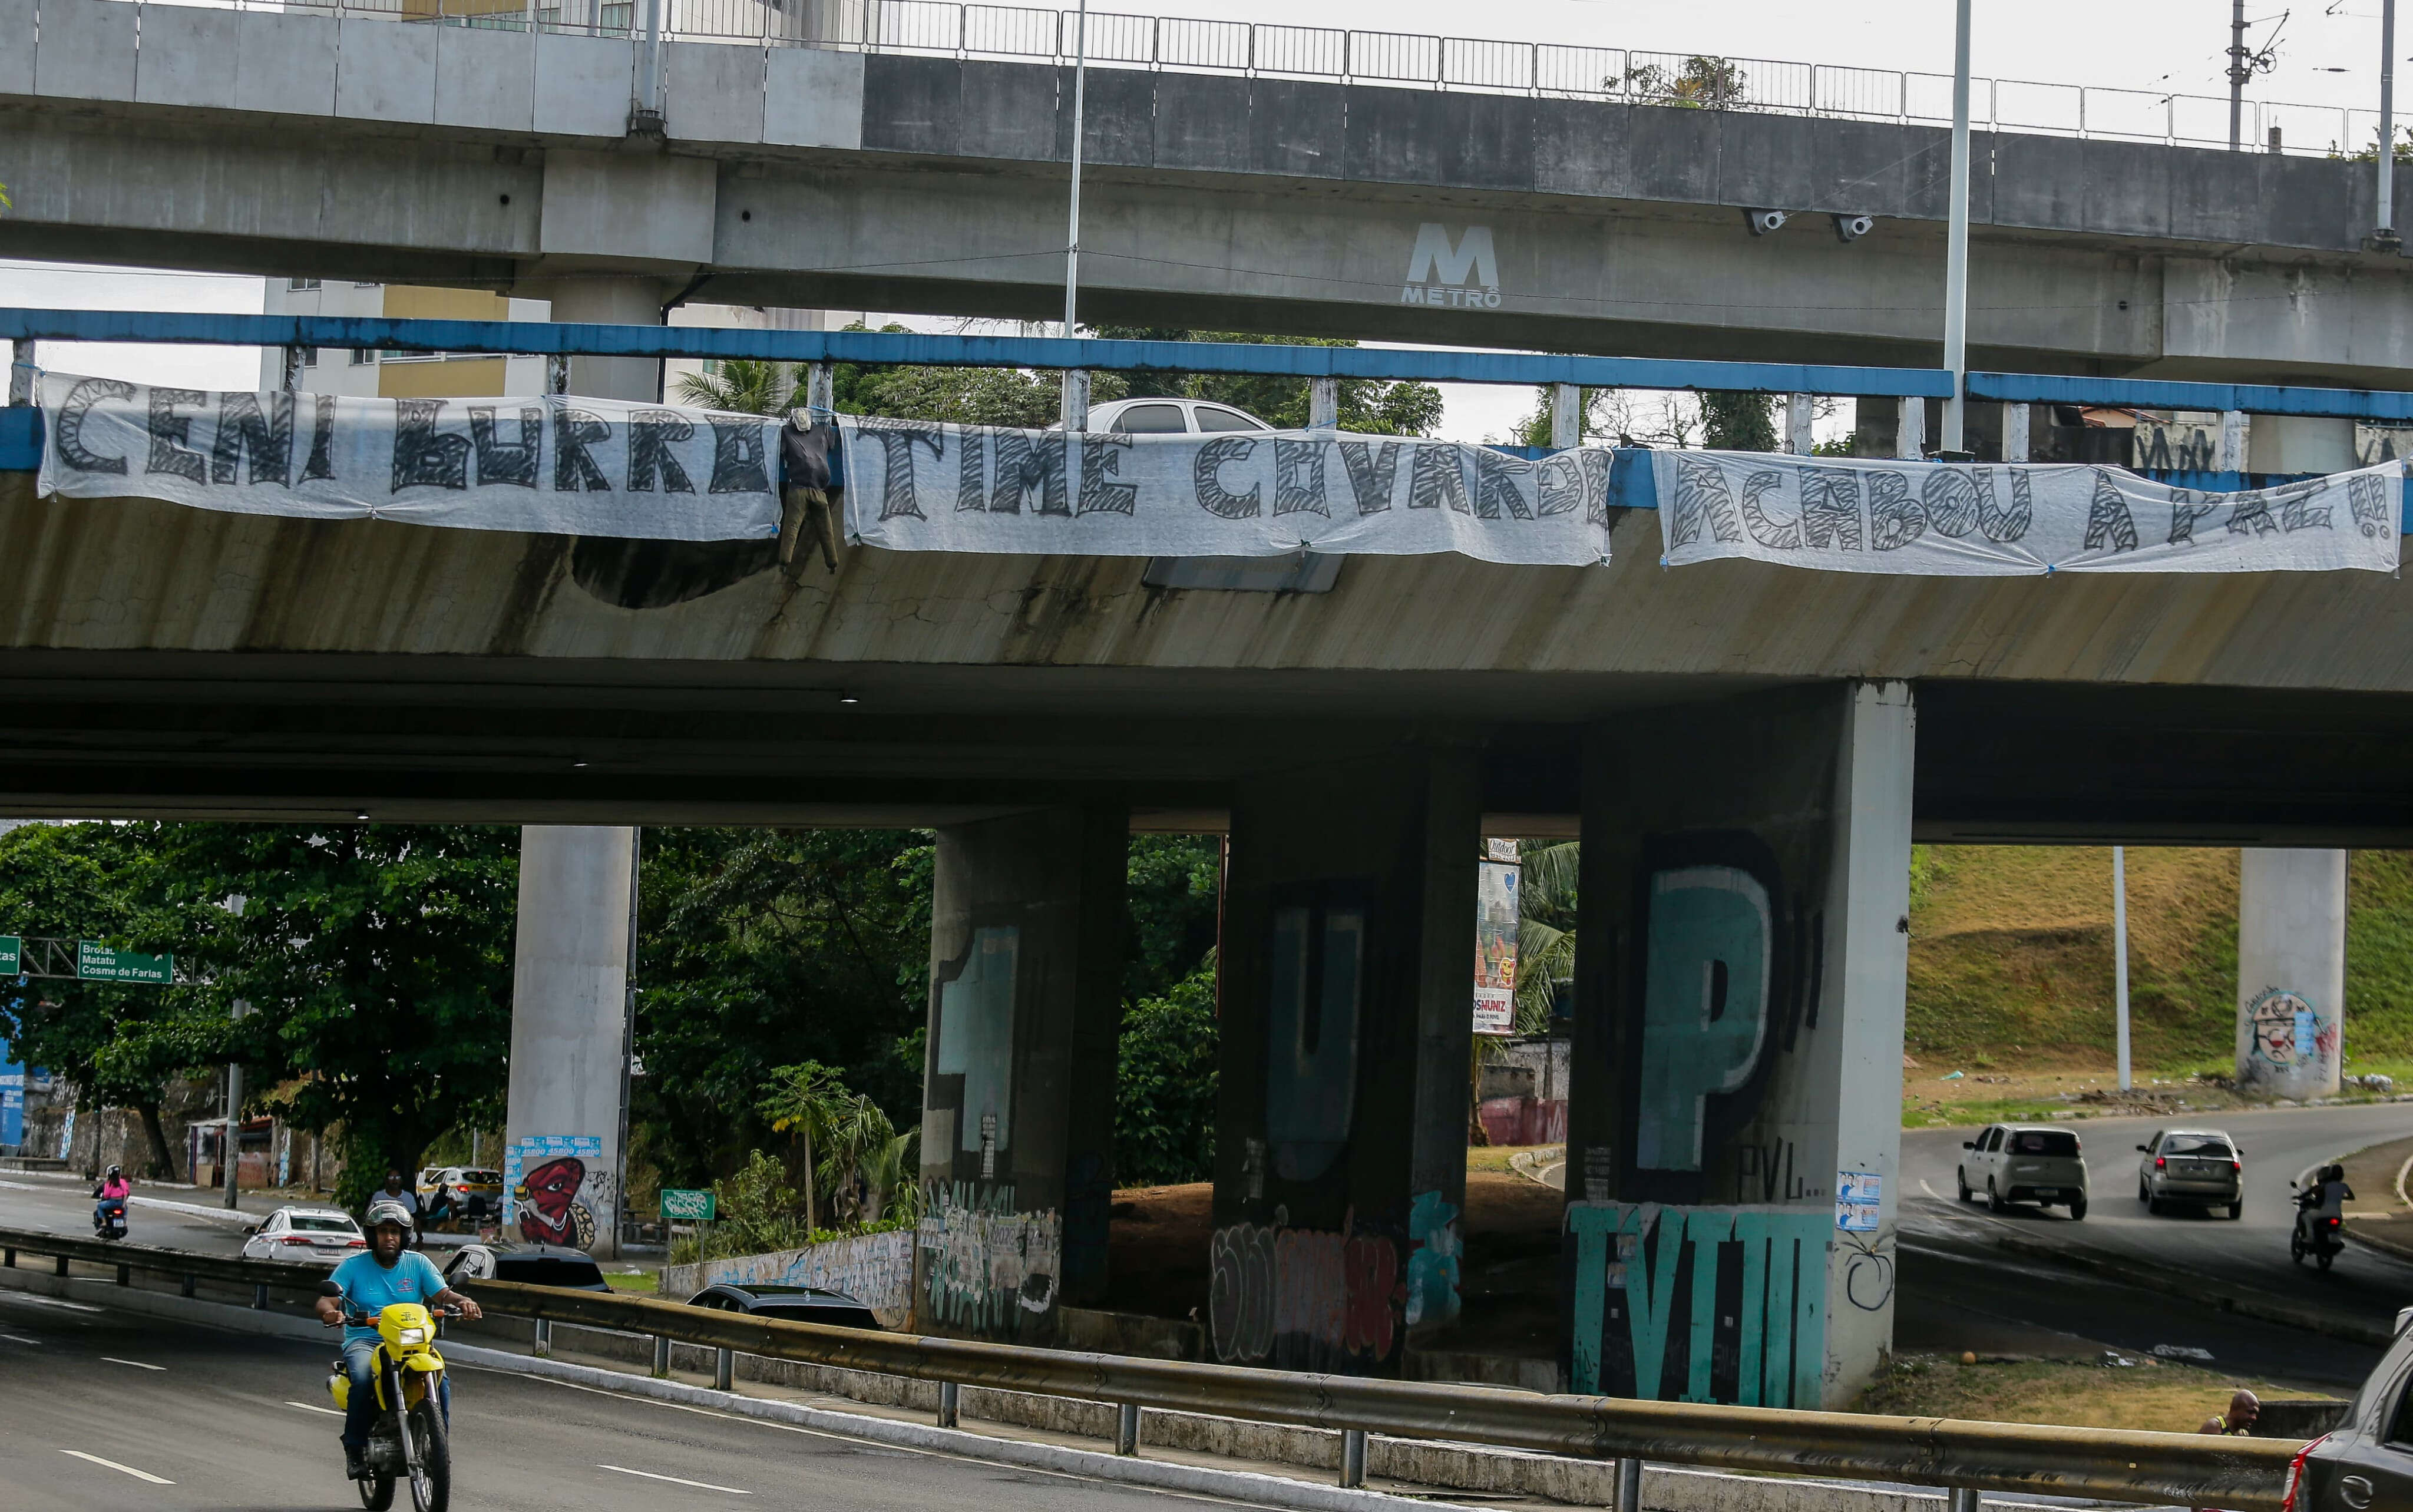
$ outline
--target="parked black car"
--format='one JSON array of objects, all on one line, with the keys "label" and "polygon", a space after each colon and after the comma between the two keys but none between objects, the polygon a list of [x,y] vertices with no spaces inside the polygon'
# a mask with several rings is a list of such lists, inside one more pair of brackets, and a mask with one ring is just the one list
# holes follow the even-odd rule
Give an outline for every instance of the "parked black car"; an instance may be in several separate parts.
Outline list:
[{"label": "parked black car", "polygon": [[851,1297],[831,1290],[792,1284],[723,1282],[705,1287],[688,1299],[690,1305],[791,1321],[865,1329],[878,1329],[881,1327],[868,1308]]},{"label": "parked black car", "polygon": [[523,1243],[465,1244],[441,1267],[448,1283],[456,1280],[492,1280],[600,1292],[611,1290],[595,1260],[583,1251],[562,1247]]},{"label": "parked black car", "polygon": [[2364,1383],[2339,1428],[2307,1446],[2290,1474],[2289,1512],[2365,1512],[2413,1506],[2413,1308],[2398,1313],[2395,1342]]}]

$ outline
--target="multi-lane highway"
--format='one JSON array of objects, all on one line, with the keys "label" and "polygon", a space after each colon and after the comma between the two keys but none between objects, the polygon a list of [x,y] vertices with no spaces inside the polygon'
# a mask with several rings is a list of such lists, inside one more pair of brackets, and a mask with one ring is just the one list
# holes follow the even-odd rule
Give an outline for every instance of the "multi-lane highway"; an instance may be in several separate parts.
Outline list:
[{"label": "multi-lane highway", "polygon": [[[2064,1208],[2014,1208],[2002,1215],[1955,1198],[1954,1169],[1971,1128],[1920,1130],[1903,1135],[1900,1206],[1905,1302],[1920,1309],[1925,1330],[1938,1309],[1967,1314],[1972,1338],[1994,1324],[2006,1340],[2024,1330],[2032,1344],[2050,1330],[2139,1353],[2159,1344],[2208,1350],[2222,1367],[2338,1387],[2358,1383],[2380,1351],[2317,1332],[2237,1315],[2058,1269],[2049,1262],[2003,1253],[1997,1241],[2011,1235],[2095,1260],[2179,1269],[2279,1301],[2384,1327],[2413,1299],[2413,1266],[2360,1246],[2350,1246],[2328,1274],[2289,1261],[2287,1241],[2293,1212],[2287,1184],[2307,1167],[2383,1142],[2413,1135],[2413,1103],[2071,1122],[2088,1164],[2092,1198],[2087,1219],[2073,1223]],[[2184,1211],[2154,1217],[2136,1198],[2138,1146],[2158,1128],[2224,1128],[2238,1140],[2247,1167],[2243,1218]]]},{"label": "multi-lane highway", "polygon": [[[287,1512],[354,1507],[323,1383],[333,1347],[227,1332],[0,1290],[0,1505],[15,1512]],[[638,1512],[806,1507],[817,1512],[1115,1512],[1170,1504],[1233,1505],[910,1450],[456,1364],[452,1444],[457,1474],[455,1506],[485,1512]]]}]

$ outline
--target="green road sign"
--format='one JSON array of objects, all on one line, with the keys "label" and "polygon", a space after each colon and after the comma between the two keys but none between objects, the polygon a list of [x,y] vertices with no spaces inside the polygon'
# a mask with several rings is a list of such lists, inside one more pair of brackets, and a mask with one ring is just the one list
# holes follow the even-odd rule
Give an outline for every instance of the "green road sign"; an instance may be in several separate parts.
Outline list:
[{"label": "green road sign", "polygon": [[0,937],[0,975],[12,975],[21,973],[22,957],[22,941],[21,937]]},{"label": "green road sign", "polygon": [[90,941],[78,941],[77,974],[80,980],[165,985],[172,981],[173,956],[156,956],[116,950]]},{"label": "green road sign", "polygon": [[661,1215],[665,1221],[712,1222],[716,1215],[716,1201],[714,1193],[706,1190],[664,1189],[660,1193]]}]

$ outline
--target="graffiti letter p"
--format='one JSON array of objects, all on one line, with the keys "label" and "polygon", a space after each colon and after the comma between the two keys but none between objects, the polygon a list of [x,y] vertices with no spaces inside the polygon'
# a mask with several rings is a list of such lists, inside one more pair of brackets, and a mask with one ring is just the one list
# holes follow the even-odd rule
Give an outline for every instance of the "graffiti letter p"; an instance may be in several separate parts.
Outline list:
[{"label": "graffiti letter p", "polygon": [[1769,893],[1754,876],[1735,867],[1704,865],[1658,872],[1651,878],[1636,1160],[1641,1169],[1690,1171],[1701,1170],[1706,1097],[1740,1090],[1760,1060],[1765,1039],[1774,936]]}]

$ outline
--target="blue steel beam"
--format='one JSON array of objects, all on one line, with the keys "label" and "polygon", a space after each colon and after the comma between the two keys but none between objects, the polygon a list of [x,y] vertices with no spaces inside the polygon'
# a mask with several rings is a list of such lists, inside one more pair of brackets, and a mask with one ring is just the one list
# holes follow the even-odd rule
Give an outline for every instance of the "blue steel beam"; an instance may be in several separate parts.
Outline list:
[{"label": "blue steel beam", "polygon": [[2343,418],[2396,423],[2413,420],[2413,393],[2227,383],[1971,372],[1967,377],[1969,398],[2016,403],[2110,406],[2141,408]]},{"label": "blue steel beam", "polygon": [[1943,370],[1506,353],[1431,348],[1410,349],[1036,337],[961,336],[869,332],[786,332],[716,328],[0,308],[0,338],[561,355],[849,362],[853,363],[1113,369],[1530,385],[1563,382],[1587,386],[1943,397],[1950,392],[1949,375]]}]

